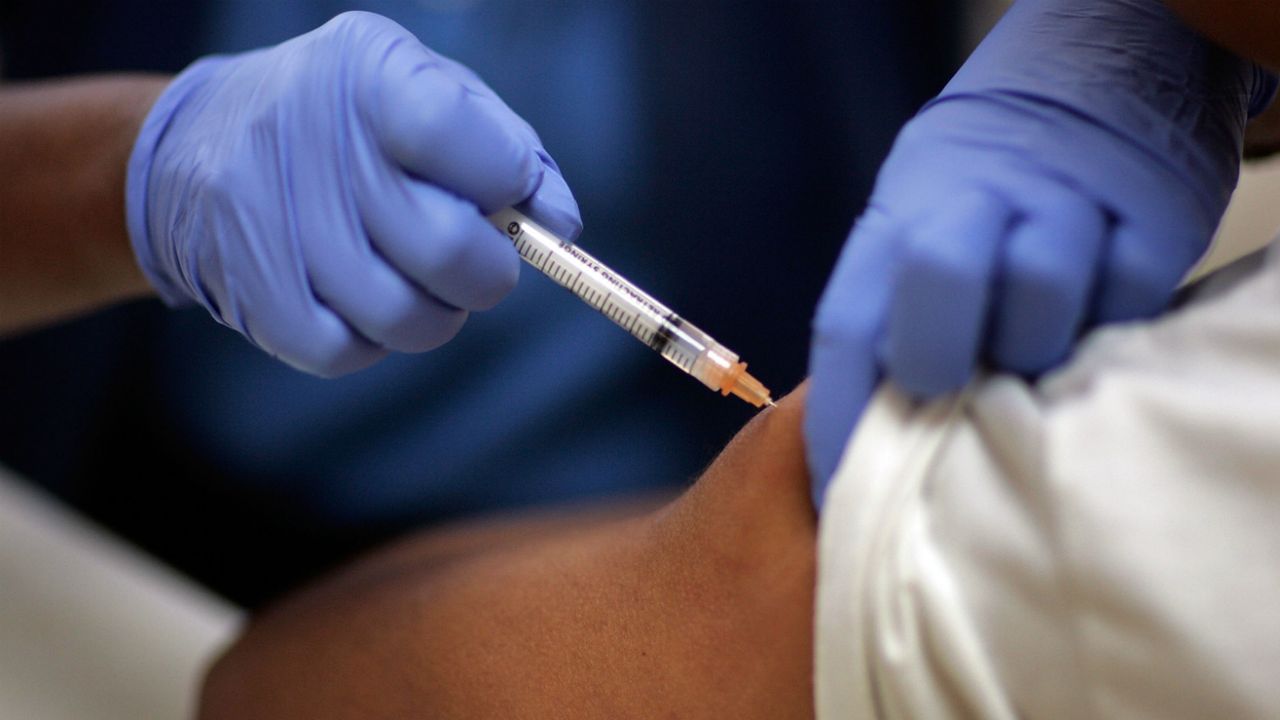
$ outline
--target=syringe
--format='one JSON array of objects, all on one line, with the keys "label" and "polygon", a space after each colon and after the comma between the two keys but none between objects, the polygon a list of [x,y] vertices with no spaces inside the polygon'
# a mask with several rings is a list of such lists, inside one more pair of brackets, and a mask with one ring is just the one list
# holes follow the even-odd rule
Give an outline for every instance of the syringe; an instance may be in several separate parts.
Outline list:
[{"label": "syringe", "polygon": [[523,259],[654,350],[680,369],[696,378],[708,387],[725,395],[733,394],[756,407],[773,404],[769,390],[746,371],[746,364],[734,353],[578,247],[559,238],[515,209],[507,208],[490,215],[488,219],[511,239]]}]

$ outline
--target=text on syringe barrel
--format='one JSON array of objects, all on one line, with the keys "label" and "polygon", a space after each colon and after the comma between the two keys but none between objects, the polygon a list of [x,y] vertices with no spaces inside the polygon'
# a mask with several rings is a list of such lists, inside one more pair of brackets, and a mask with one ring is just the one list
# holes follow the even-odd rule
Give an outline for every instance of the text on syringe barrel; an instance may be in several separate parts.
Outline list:
[{"label": "text on syringe barrel", "polygon": [[655,299],[621,279],[606,266],[581,249],[556,237],[509,208],[489,218],[508,235],[522,259],[574,294],[672,363],[710,385],[706,376],[696,365],[700,359],[720,365],[736,362],[737,358]]}]

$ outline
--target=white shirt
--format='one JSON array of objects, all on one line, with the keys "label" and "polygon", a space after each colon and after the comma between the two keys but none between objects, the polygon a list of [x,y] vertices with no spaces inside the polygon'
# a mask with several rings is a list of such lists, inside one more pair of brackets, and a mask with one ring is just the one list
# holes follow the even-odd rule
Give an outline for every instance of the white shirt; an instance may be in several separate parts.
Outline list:
[{"label": "white shirt", "polygon": [[1280,717],[1280,251],[1213,278],[1185,307],[1153,322],[1105,329],[1090,336],[1068,367],[1033,386],[1008,376],[981,380],[962,398],[916,408],[891,389],[880,392],[865,414],[828,494],[821,523],[816,635],[816,688],[819,718],[1077,717],[1220,718]]}]

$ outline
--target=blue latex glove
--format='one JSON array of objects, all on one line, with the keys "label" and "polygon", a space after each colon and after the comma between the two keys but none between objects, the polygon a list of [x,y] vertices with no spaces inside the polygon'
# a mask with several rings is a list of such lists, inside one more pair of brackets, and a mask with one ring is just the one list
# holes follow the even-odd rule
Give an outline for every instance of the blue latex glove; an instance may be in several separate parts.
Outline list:
[{"label": "blue latex glove", "polygon": [[1183,275],[1206,249],[1235,186],[1246,118],[1271,101],[1275,78],[1201,39],[1173,17],[1159,0],[1019,0],[946,88],[903,129],[882,169],[868,207],[849,238],[815,315],[805,430],[815,503],[820,500],[853,427],[877,382],[885,376],[916,397],[926,398],[961,387],[979,362],[1028,375],[1043,372],[1063,360],[1083,327],[1147,316],[1164,308]]},{"label": "blue latex glove", "polygon": [[524,201],[524,209],[557,232],[573,238],[581,228],[576,202],[533,130],[469,70],[429,50],[393,21],[368,13],[346,13],[310,33],[265,50],[198,61],[172,81],[150,112],[130,159],[127,187],[128,224],[138,262],[164,299],[174,305],[196,302],[266,351],[300,369],[327,377],[365,368],[391,351],[424,352],[453,338],[471,310],[490,309],[516,285],[519,257],[503,234],[488,224],[484,214]]}]

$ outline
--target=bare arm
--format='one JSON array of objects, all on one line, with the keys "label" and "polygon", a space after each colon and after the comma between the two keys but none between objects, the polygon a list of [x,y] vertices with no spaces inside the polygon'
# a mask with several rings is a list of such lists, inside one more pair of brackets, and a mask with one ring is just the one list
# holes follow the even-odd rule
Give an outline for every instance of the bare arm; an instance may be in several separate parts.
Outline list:
[{"label": "bare arm", "polygon": [[154,76],[107,76],[46,82],[0,85],[0,188],[0,336],[148,293],[150,289],[134,260],[126,230],[124,212],[124,186],[127,161],[142,120],[168,80]]},{"label": "bare arm", "polygon": [[1273,0],[1166,0],[1167,4],[1184,18],[1187,23],[1204,34],[1239,54],[1275,69],[1280,69],[1280,5]]},{"label": "bare arm", "polygon": [[361,563],[262,615],[208,676],[202,704],[202,719],[481,718],[811,718],[812,626],[815,521],[808,497],[799,423],[804,401],[799,391],[748,425],[688,493],[663,508],[503,522],[417,537]]}]

